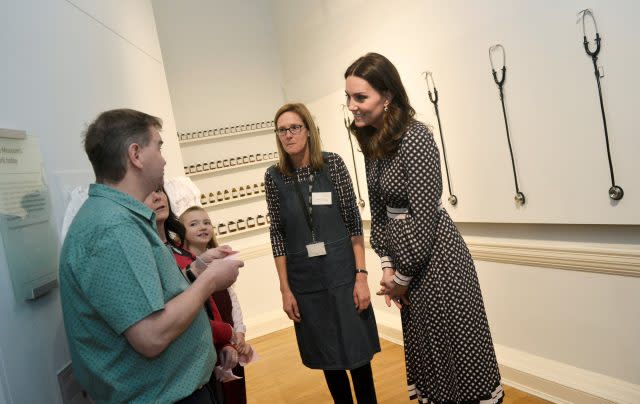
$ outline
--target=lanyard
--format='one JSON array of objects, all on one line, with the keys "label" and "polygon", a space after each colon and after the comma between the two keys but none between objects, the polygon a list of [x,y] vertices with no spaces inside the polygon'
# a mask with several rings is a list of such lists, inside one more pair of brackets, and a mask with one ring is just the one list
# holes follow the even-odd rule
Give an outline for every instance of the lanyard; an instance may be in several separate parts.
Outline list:
[{"label": "lanyard", "polygon": [[295,187],[294,187],[300,203],[302,207],[305,217],[307,223],[312,236],[312,242],[316,242],[315,233],[313,229],[312,198],[312,193],[314,177],[312,173],[309,177],[308,192],[308,203],[309,201],[308,209],[304,201],[304,198],[299,188],[299,183],[297,179],[297,172],[294,176]]}]

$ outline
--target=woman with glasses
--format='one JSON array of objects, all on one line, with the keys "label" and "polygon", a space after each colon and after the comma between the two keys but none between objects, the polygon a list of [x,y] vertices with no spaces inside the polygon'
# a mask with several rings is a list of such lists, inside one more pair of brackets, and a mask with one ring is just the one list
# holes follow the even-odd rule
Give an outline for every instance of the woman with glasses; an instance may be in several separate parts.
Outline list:
[{"label": "woman with glasses", "polygon": [[382,55],[369,53],[353,62],[345,72],[347,104],[354,117],[351,128],[365,157],[366,170],[372,221],[371,245],[381,258],[383,273],[379,294],[384,294],[389,307],[392,300],[401,310],[401,314],[408,384],[410,398],[427,403],[500,403],[504,395],[478,280],[471,255],[455,225],[441,204],[442,188],[439,153],[431,131],[422,123],[414,119],[414,112],[397,71],[391,62]]},{"label": "woman with glasses", "polygon": [[370,362],[374,354],[381,351],[367,281],[361,219],[349,174],[342,159],[336,154],[322,152],[318,130],[308,109],[302,104],[285,104],[276,113],[274,121],[279,158],[278,164],[269,168],[265,175],[266,198],[271,219],[270,235],[275,263],[279,278],[284,310],[294,324],[299,350],[303,364],[312,369],[322,369],[331,394],[336,403],[352,403],[351,389],[346,369],[350,370],[358,403],[377,403]]}]

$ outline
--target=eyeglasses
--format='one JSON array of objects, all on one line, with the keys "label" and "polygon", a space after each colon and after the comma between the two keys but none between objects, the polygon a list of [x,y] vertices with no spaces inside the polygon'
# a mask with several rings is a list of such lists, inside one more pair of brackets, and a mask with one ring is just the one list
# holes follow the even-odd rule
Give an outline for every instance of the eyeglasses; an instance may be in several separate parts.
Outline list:
[{"label": "eyeglasses", "polygon": [[278,128],[274,130],[279,136],[286,136],[288,130],[292,135],[296,135],[300,133],[305,126],[303,125],[292,125],[291,127],[287,128]]}]

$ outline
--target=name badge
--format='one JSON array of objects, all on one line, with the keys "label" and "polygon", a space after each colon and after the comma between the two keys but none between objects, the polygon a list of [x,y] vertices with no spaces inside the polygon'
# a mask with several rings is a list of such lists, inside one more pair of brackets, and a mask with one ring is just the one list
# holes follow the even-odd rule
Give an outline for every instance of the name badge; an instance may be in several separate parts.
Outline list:
[{"label": "name badge", "polygon": [[324,242],[315,242],[317,243],[308,244],[306,247],[308,252],[308,256],[311,257],[322,256],[326,255],[325,245]]},{"label": "name badge", "polygon": [[332,203],[332,193],[330,192],[313,192],[312,195],[312,205],[331,205]]}]

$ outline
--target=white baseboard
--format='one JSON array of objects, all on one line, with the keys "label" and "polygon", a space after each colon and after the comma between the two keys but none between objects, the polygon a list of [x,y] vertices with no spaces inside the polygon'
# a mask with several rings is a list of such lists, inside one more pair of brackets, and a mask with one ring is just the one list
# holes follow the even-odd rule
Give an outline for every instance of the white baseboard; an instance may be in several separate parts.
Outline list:
[{"label": "white baseboard", "polygon": [[[617,403],[640,403],[640,385],[633,384],[619,379],[530,354],[525,352],[496,344],[495,348],[499,363],[506,368],[512,369],[545,381],[551,382],[557,385],[558,390],[557,394],[566,395],[571,402],[594,402],[588,400],[601,399],[597,402],[603,402],[602,399]],[[580,396],[580,400],[574,401],[575,393],[585,393]]]},{"label": "white baseboard", "polygon": [[499,364],[503,385],[509,386],[518,390],[554,403],[563,404],[570,404],[574,403],[587,404],[610,404],[614,402],[600,397],[594,396],[582,391],[576,390],[551,381],[540,378]]},{"label": "white baseboard", "polygon": [[[640,386],[604,375],[593,372],[496,344],[495,348],[504,384],[555,403],[575,403],[586,404],[605,403],[636,404],[640,403]],[[380,337],[397,344],[403,345],[402,334],[399,316],[394,316],[384,312],[376,311],[376,319]]]},{"label": "white baseboard", "polygon": [[403,338],[400,317],[399,315],[392,315],[388,313],[377,310],[375,313],[378,332],[380,337],[395,344],[403,346]]},{"label": "white baseboard", "polygon": [[244,320],[247,330],[246,338],[247,340],[285,329],[293,326],[293,323],[281,309],[250,318],[245,318]]}]

